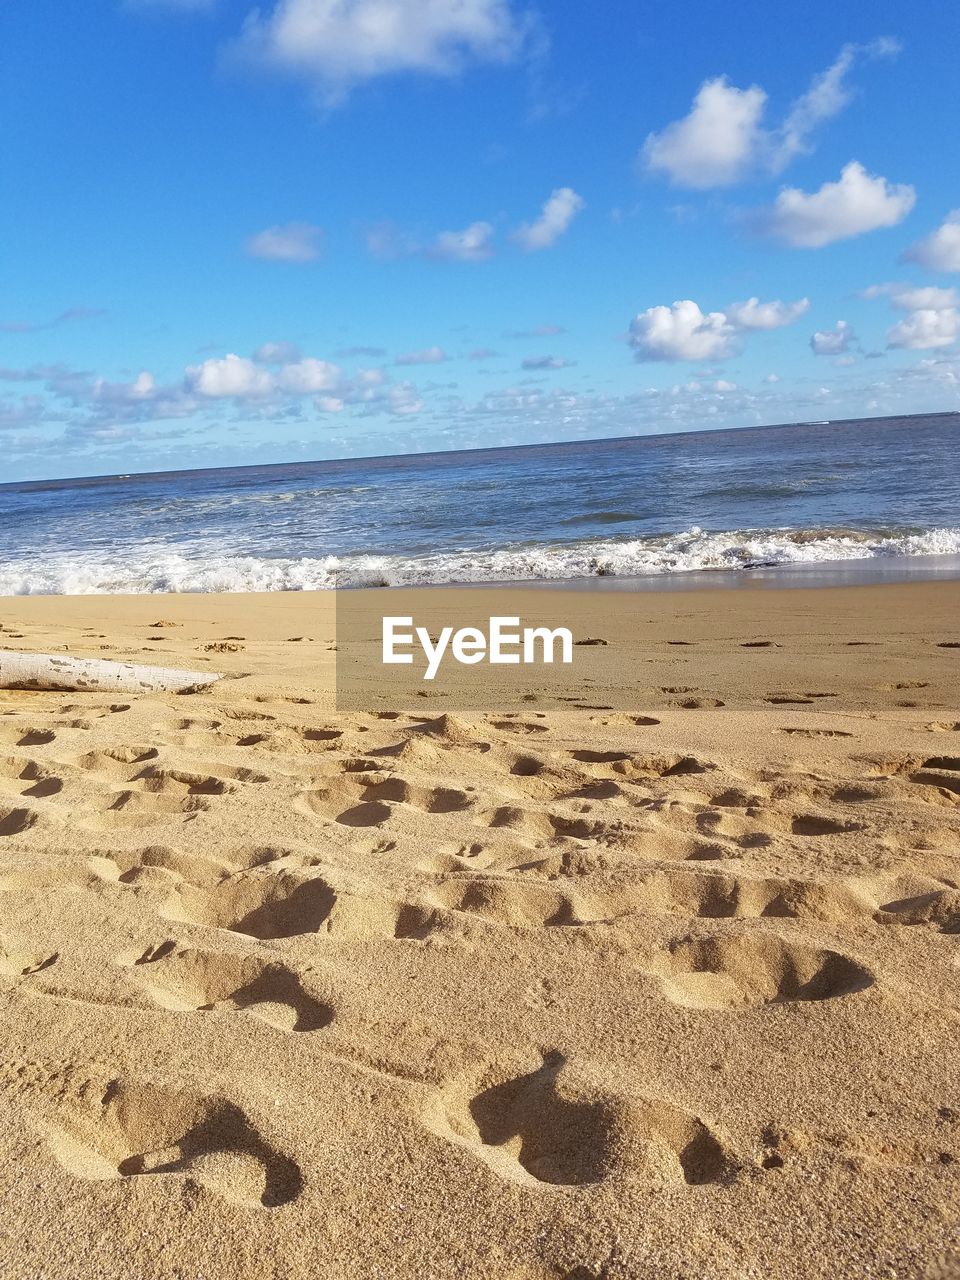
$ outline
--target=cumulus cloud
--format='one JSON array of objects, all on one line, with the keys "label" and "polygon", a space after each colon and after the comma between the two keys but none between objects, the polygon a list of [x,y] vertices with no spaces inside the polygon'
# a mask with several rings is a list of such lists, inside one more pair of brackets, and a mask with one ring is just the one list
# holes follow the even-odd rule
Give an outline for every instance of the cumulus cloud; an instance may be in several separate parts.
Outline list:
[{"label": "cumulus cloud", "polygon": [[539,217],[533,221],[518,228],[513,234],[514,240],[526,251],[538,251],[551,247],[567,230],[575,217],[583,208],[585,203],[581,196],[570,187],[563,187],[554,190],[543,205]]},{"label": "cumulus cloud", "polygon": [[884,177],[870,175],[859,162],[853,161],[843,167],[838,181],[824,183],[817,192],[807,193],[797,188],[784,188],[770,207],[753,216],[752,221],[756,230],[794,247],[817,248],[874,230],[897,225],[912,209],[916,198],[914,188],[906,184],[891,184]]},{"label": "cumulus cloud", "polygon": [[894,282],[870,286],[861,292],[861,296],[868,299],[887,297],[892,308],[908,313],[887,331],[887,347],[893,349],[921,350],[936,349],[953,345],[960,336],[960,290],[952,287],[922,286]]},{"label": "cumulus cloud", "polygon": [[730,85],[725,76],[705,82],[700,88],[687,116],[666,126],[662,132],[648,134],[641,155],[649,171],[665,175],[674,185],[702,189],[730,185],[743,179],[754,166],[764,133],[760,123],[766,105],[766,94],[758,85],[744,90]]},{"label": "cumulus cloud", "polygon": [[524,370],[557,370],[569,367],[575,362],[550,355],[525,358],[520,366]]},{"label": "cumulus cloud", "polygon": [[955,306],[937,309],[923,308],[912,311],[887,331],[887,347],[911,350],[925,350],[938,349],[952,345],[960,339],[960,311]]},{"label": "cumulus cloud", "polygon": [[794,322],[807,312],[810,305],[809,298],[803,298],[793,303],[787,303],[777,300],[762,304],[756,296],[745,301],[731,304],[727,309],[727,314],[732,323],[742,330],[771,330],[784,327]]},{"label": "cumulus cloud", "polygon": [[279,391],[298,395],[311,395],[332,390],[341,383],[341,371],[337,366],[323,360],[309,357],[305,357],[293,363],[283,365],[275,377],[276,386]]},{"label": "cumulus cloud", "polygon": [[768,94],[757,84],[743,90],[731,84],[724,75],[702,83],[688,115],[667,125],[660,133],[649,133],[640,155],[648,171],[667,177],[674,185],[702,189],[732,185],[757,172],[780,173],[795,156],[811,150],[811,137],[818,126],[838,114],[853,96],[845,78],[859,58],[886,57],[899,51],[896,42],[883,38],[866,45],[846,44],[832,65],[814,77],[808,90],[794,102],[780,126],[772,129],[763,124]]},{"label": "cumulus cloud", "polygon": [[275,389],[274,376],[249,358],[230,353],[221,358],[211,358],[196,366],[187,368],[185,379],[187,387],[199,395],[211,398],[243,398],[268,395]]},{"label": "cumulus cloud", "polygon": [[832,356],[841,355],[847,352],[852,344],[856,343],[856,335],[851,325],[846,320],[838,320],[832,329],[816,332],[811,336],[810,345],[815,355],[822,356]]},{"label": "cumulus cloud", "polygon": [[703,313],[698,304],[690,300],[675,301],[671,307],[661,306],[652,307],[636,316],[630,327],[629,340],[637,360],[696,360],[725,359],[739,353],[744,335],[784,327],[794,322],[809,309],[809,300],[804,298],[792,303],[775,300],[765,303],[754,297],[745,301],[732,303],[723,311]]},{"label": "cumulus cloud", "polygon": [[655,306],[637,315],[630,325],[629,340],[638,361],[708,360],[729,358],[738,351],[738,331],[723,312],[703,313],[697,303],[691,300],[681,300],[668,307],[664,305]]},{"label": "cumulus cloud", "polygon": [[341,371],[337,366],[312,357],[303,357],[281,365],[272,372],[256,361],[231,353],[221,358],[212,358],[187,369],[185,379],[186,388],[197,395],[212,399],[256,399],[278,394],[309,395],[331,390],[341,383]]},{"label": "cumulus cloud", "polygon": [[278,71],[295,74],[314,84],[326,103],[338,102],[354,86],[381,76],[414,72],[443,76],[454,75],[470,63],[507,63],[521,54],[526,36],[526,23],[514,13],[509,0],[277,0],[268,10],[255,10],[248,19],[234,51],[239,57]]},{"label": "cumulus cloud", "polygon": [[250,256],[269,260],[296,263],[309,263],[318,259],[322,250],[322,228],[307,223],[297,221],[268,228],[250,237],[245,244],[246,253]]},{"label": "cumulus cloud", "polygon": [[460,231],[446,231],[440,233],[428,251],[429,256],[445,260],[473,262],[482,261],[491,257],[493,252],[492,238],[494,230],[491,223],[483,221],[477,221]]},{"label": "cumulus cloud", "polygon": [[414,385],[408,382],[395,384],[388,393],[387,401],[390,412],[400,416],[407,416],[415,414],[421,411],[423,407],[423,401]]},{"label": "cumulus cloud", "polygon": [[904,260],[914,262],[928,270],[938,272],[960,272],[960,209],[955,209],[949,213],[941,226],[909,248],[903,255]]},{"label": "cumulus cloud", "polygon": [[443,363],[449,358],[440,346],[434,346],[421,350],[405,353],[397,356],[394,363],[399,366],[425,365]]},{"label": "cumulus cloud", "polygon": [[[116,381],[58,364],[30,366],[22,369],[0,369],[0,381],[43,383],[43,395],[33,394],[14,400],[0,398],[0,427],[8,427],[21,447],[30,448],[22,431],[31,425],[66,424],[60,437],[43,437],[51,448],[77,442],[161,439],[161,434],[129,430],[165,419],[191,419],[191,436],[212,428],[215,421],[270,422],[305,421],[310,409],[322,416],[347,411],[354,417],[406,417],[420,412],[424,405],[419,392],[409,381],[392,385],[383,368],[361,368],[349,376],[334,364],[287,349],[280,343],[268,343],[257,349],[258,360],[231,353],[187,367],[181,380],[162,386],[148,369],[125,381]],[[282,360],[293,351],[296,359]]]}]

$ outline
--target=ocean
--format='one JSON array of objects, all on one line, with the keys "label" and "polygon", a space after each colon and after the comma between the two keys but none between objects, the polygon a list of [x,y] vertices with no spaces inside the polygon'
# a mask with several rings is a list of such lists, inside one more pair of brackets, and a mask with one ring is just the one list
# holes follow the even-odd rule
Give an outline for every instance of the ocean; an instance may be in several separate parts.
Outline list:
[{"label": "ocean", "polygon": [[641,437],[487,450],[0,485],[0,595],[301,590],[340,586],[553,581],[672,581],[675,575],[761,570],[785,566],[953,564],[960,553],[960,415],[946,414]]}]

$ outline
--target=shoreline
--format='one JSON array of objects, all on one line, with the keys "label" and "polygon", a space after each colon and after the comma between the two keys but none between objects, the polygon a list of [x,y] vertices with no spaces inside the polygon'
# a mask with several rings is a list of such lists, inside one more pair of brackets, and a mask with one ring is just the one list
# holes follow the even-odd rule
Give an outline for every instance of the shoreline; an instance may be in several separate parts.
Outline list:
[{"label": "shoreline", "polygon": [[340,587],[223,591],[91,592],[76,593],[32,592],[0,596],[0,609],[12,602],[36,599],[163,599],[175,596],[185,597],[334,595],[338,592],[375,591],[482,591],[509,590],[640,593],[756,590],[789,590],[960,581],[960,554],[945,554],[794,563],[684,570],[633,576],[602,574],[565,579],[557,578],[437,582],[408,584],[376,583],[353,583]]}]

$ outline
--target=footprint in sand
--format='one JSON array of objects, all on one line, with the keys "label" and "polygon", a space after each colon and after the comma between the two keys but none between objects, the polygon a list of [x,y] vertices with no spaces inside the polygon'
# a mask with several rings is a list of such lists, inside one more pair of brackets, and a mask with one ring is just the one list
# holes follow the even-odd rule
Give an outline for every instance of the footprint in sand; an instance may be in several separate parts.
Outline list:
[{"label": "footprint in sand", "polygon": [[884,903],[873,917],[879,923],[905,925],[924,925],[937,928],[944,934],[960,934],[960,889],[947,888]]},{"label": "footprint in sand", "polygon": [[177,887],[165,910],[168,918],[219,928],[261,939],[276,939],[317,932],[328,918],[338,896],[323,878],[304,879],[291,873],[268,874],[255,870],[227,877],[211,889],[187,883]]},{"label": "footprint in sand", "polygon": [[14,724],[0,728],[0,742],[9,743],[19,747],[30,747],[50,745],[56,738],[56,733],[53,729],[45,728],[22,727]]},{"label": "footprint in sand", "polygon": [[166,918],[218,928],[264,940],[319,933],[344,938],[389,938],[422,940],[432,932],[438,923],[435,907],[394,900],[377,894],[339,892],[325,879],[316,875],[308,878],[291,871],[272,872],[256,869],[229,876],[211,888],[185,883],[178,885],[165,907]]},{"label": "footprint in sand", "polygon": [[951,804],[960,803],[960,757],[948,756],[936,756],[924,760],[920,768],[909,775],[912,782],[933,788],[941,801]]},{"label": "footprint in sand", "polygon": [[39,815],[33,809],[22,807],[7,807],[0,804],[0,837],[19,835],[33,827],[39,819]]},{"label": "footprint in sand", "polygon": [[239,1106],[224,1098],[127,1080],[114,1080],[101,1091],[88,1087],[56,1111],[55,1118],[40,1114],[35,1121],[53,1157],[71,1176],[92,1181],[137,1177],[169,1179],[173,1188],[186,1177],[233,1204],[274,1208],[297,1199],[304,1183],[299,1166],[265,1139]]},{"label": "footprint in sand", "polygon": [[266,962],[254,957],[230,955],[187,948],[178,950],[173,944],[165,943],[153,948],[148,960],[144,952],[134,964],[143,976],[144,988],[155,1003],[168,1010],[201,1012],[227,1010],[244,1012],[283,1032],[313,1032],[326,1026],[333,1020],[334,1012],[331,1006],[306,990],[299,976],[280,962]]},{"label": "footprint in sand", "polygon": [[849,957],[835,951],[788,940],[775,933],[751,932],[680,938],[654,960],[647,972],[659,979],[664,996],[674,1003],[689,1007],[720,1010],[735,1010],[796,1001],[820,1001],[848,995],[868,988],[875,981],[867,969]]},{"label": "footprint in sand", "polygon": [[49,798],[63,790],[63,779],[57,775],[46,770],[38,763],[25,757],[8,756],[0,759],[0,789],[9,790],[24,796],[38,798]]},{"label": "footprint in sand", "polygon": [[485,1162],[498,1176],[529,1187],[591,1185],[638,1170],[648,1177],[702,1186],[730,1178],[736,1166],[722,1143],[698,1117],[667,1102],[654,1099],[612,1097],[580,1082],[562,1054],[553,1051],[531,1070],[515,1075],[509,1067],[493,1065],[474,1075],[452,1081],[429,1100],[422,1117],[427,1129]]},{"label": "footprint in sand", "polygon": [[475,804],[475,797],[460,789],[447,787],[425,787],[410,783],[400,776],[365,770],[354,770],[350,776],[333,779],[322,789],[300,795],[293,805],[300,812],[333,820],[340,825],[358,827],[382,825],[405,805],[435,816],[466,811]]},{"label": "footprint in sand", "polygon": [[58,953],[45,951],[23,946],[16,940],[6,937],[0,937],[0,975],[11,977],[19,977],[31,975],[53,966],[58,960]]}]

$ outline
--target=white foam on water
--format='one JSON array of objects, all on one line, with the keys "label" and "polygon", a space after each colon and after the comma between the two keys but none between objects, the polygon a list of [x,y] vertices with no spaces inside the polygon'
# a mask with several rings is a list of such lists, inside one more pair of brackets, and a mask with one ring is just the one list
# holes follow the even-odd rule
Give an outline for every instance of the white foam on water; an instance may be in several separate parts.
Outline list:
[{"label": "white foam on water", "polygon": [[708,532],[695,527],[682,533],[632,540],[589,540],[561,545],[512,545],[493,550],[454,550],[413,557],[353,554],[348,556],[264,558],[246,555],[182,554],[158,550],[156,546],[130,549],[127,558],[99,559],[89,555],[60,555],[0,564],[0,595],[55,594],[155,594],[171,592],[236,592],[316,590],[365,585],[395,586],[564,580],[598,577],[638,577],[710,570],[736,570],[750,567],[831,563],[905,557],[960,554],[960,527],[877,534],[852,530],[767,530]]}]

